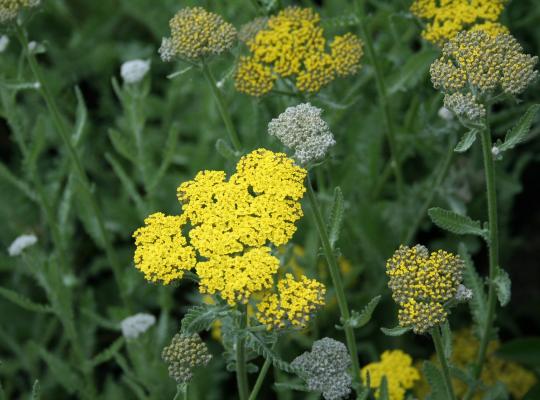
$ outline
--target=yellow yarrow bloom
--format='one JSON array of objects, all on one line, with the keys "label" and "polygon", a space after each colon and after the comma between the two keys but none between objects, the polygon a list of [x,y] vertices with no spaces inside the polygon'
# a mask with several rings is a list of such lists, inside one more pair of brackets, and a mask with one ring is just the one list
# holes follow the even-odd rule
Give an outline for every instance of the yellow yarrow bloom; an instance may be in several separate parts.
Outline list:
[{"label": "yellow yarrow bloom", "polygon": [[423,333],[446,320],[447,313],[443,305],[454,297],[461,282],[464,264],[460,257],[442,250],[430,253],[424,246],[418,245],[414,247],[401,246],[387,262],[386,272],[389,277],[389,286],[392,291],[392,296],[400,308],[398,315],[400,326],[412,328],[415,333]]},{"label": "yellow yarrow bloom", "polygon": [[411,6],[410,10],[416,16],[427,21],[427,25],[421,34],[425,39],[439,46],[445,45],[443,44],[453,38],[460,32],[466,30],[481,30],[492,36],[496,36],[499,34],[509,33],[508,29],[504,26],[497,22],[505,6],[506,0],[415,0]]},{"label": "yellow yarrow bloom", "polygon": [[236,41],[237,33],[233,25],[227,22],[220,16],[214,13],[206,11],[203,7],[186,7],[178,12],[169,22],[171,33],[171,38],[165,38],[160,49],[160,53],[164,61],[170,61],[176,56],[190,60],[195,61],[208,57],[218,55],[230,49]]},{"label": "yellow yarrow bloom", "polygon": [[407,390],[413,388],[416,381],[420,379],[420,373],[412,364],[412,358],[407,354],[400,350],[383,351],[380,361],[371,363],[362,368],[361,373],[361,378],[365,385],[369,384],[370,388],[375,389],[375,398],[379,398],[380,394],[380,387],[382,383],[383,377],[386,377],[389,397],[390,400],[403,400]]},{"label": "yellow yarrow bloom", "polygon": [[23,8],[34,7],[40,4],[40,0],[0,0],[0,23],[2,23],[15,19],[19,13]]},{"label": "yellow yarrow bloom", "polygon": [[315,280],[302,276],[297,281],[292,274],[286,274],[285,278],[278,281],[276,293],[268,293],[257,306],[257,319],[263,324],[267,325],[268,329],[292,327],[297,328],[304,328],[316,310],[324,305],[326,289],[323,284]]},{"label": "yellow yarrow bloom", "polygon": [[307,172],[284,154],[258,148],[238,161],[235,172],[228,180],[224,171],[201,171],[193,180],[182,183],[177,190],[178,197],[182,205],[182,214],[178,216],[166,216],[161,213],[152,214],[145,221],[145,225],[134,233],[136,248],[134,260],[137,268],[141,270],[149,281],[161,281],[166,284],[175,279],[180,279],[185,271],[194,268],[200,279],[200,293],[217,294],[230,304],[247,303],[252,295],[269,290],[274,284],[273,278],[279,267],[279,260],[271,254],[270,245],[279,246],[288,242],[296,230],[295,223],[303,214],[300,203],[305,191],[304,182]]},{"label": "yellow yarrow bloom", "polygon": [[169,283],[173,280],[182,278],[184,272],[194,267],[196,262],[195,253],[194,249],[188,244],[186,239],[182,233],[182,229],[186,223],[186,218],[183,216],[167,216],[162,213],[154,213],[145,219],[145,226],[137,229],[133,235],[135,239],[136,249],[134,257],[135,266],[144,273],[145,277],[148,281],[155,282],[161,281],[165,284]]},{"label": "yellow yarrow bloom", "polygon": [[[514,399],[519,400],[523,398],[532,387],[536,384],[537,380],[534,374],[516,363],[503,360],[497,356],[496,352],[500,346],[500,342],[496,340],[492,340],[488,346],[486,359],[480,380],[486,387],[490,387],[498,382],[502,382],[506,387]],[[465,369],[475,361],[479,345],[479,341],[469,329],[463,329],[454,334],[452,342],[452,356],[450,360],[451,364],[460,369]],[[429,385],[423,375],[421,380],[417,382],[414,390],[416,395],[420,398],[424,398],[429,391]],[[453,379],[453,386],[457,397],[462,397],[466,392],[468,387],[465,383],[458,379]],[[484,398],[485,393],[480,389],[473,397],[473,400],[480,400]],[[430,359],[435,363],[439,362],[435,354]]]},{"label": "yellow yarrow bloom", "polygon": [[336,36],[330,45],[330,51],[327,50],[327,44],[323,29],[320,25],[320,16],[310,8],[288,7],[269,19],[246,43],[250,51],[250,55],[241,58],[236,71],[235,82],[238,91],[254,96],[261,96],[271,91],[277,78],[288,78],[295,79],[296,86],[301,92],[315,93],[338,76],[346,76],[356,73],[359,68],[359,62],[362,55],[362,44],[359,38],[349,33],[343,36]]}]

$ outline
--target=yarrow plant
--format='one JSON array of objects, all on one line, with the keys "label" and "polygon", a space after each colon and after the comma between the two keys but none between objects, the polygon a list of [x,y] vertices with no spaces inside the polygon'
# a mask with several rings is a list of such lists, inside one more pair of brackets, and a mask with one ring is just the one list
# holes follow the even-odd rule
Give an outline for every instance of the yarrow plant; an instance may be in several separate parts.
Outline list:
[{"label": "yarrow plant", "polygon": [[350,356],[344,344],[331,338],[326,337],[314,342],[312,348],[311,352],[307,352],[294,359],[291,366],[297,369],[299,373],[306,381],[308,390],[321,392],[325,400],[337,400],[345,398],[351,393],[351,378],[348,372],[351,362]]},{"label": "yarrow plant", "polygon": [[164,348],[162,352],[162,358],[168,365],[169,374],[178,384],[186,384],[190,382],[193,377],[195,368],[206,366],[210,361],[212,357],[207,347],[197,334],[190,335],[176,334],[169,345]]},{"label": "yarrow plant", "polygon": [[363,382],[371,388],[375,390],[375,398],[380,398],[383,379],[384,377],[386,380],[389,400],[404,400],[408,390],[412,389],[420,378],[420,373],[412,364],[412,357],[400,350],[390,350],[382,353],[379,361],[370,363],[363,367],[361,372]]},{"label": "yarrow plant", "polygon": [[285,146],[295,151],[294,156],[302,165],[324,158],[329,148],[336,143],[328,125],[321,117],[322,110],[313,106],[309,103],[299,104],[299,105],[287,108],[278,118],[272,119],[268,126],[268,131],[269,135],[277,137]]},{"label": "yarrow plant", "polygon": [[417,17],[426,20],[427,24],[422,32],[422,36],[427,40],[437,45],[442,47],[448,40],[453,39],[459,32],[467,30],[484,32],[490,36],[495,37],[498,35],[509,33],[508,28],[498,22],[507,0],[414,0],[410,10]]},{"label": "yarrow plant", "polygon": [[139,313],[128,317],[121,321],[121,328],[123,336],[128,339],[135,339],[147,331],[150,327],[154,325],[156,321],[156,319],[153,315],[145,313]]},{"label": "yarrow plant", "polygon": [[525,54],[516,39],[507,34],[492,36],[484,32],[461,32],[444,45],[441,57],[432,64],[430,70],[433,86],[445,93],[444,105],[459,116],[471,120],[476,120],[485,116],[486,112],[485,103],[495,96],[502,94],[515,96],[523,92],[537,77],[538,73],[535,68],[539,58]]},{"label": "yarrow plant", "polygon": [[335,36],[328,46],[323,29],[320,25],[320,16],[310,8],[288,7],[262,23],[260,19],[248,35],[243,35],[251,55],[241,57],[236,70],[235,83],[237,90],[252,96],[261,96],[270,92],[275,87],[277,79],[288,80],[302,93],[315,93],[336,78],[354,75],[360,67],[360,60],[363,54],[362,43],[358,37],[350,33],[340,36]]},{"label": "yarrow plant", "polygon": [[19,12],[26,8],[36,7],[40,4],[40,0],[0,0],[0,23],[4,23],[13,20],[18,16]]}]

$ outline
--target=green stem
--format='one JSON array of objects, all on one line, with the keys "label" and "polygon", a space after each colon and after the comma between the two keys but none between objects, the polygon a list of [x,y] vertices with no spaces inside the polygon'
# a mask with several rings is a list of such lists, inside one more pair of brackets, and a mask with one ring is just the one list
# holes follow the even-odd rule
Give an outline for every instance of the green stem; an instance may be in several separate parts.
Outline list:
[{"label": "green stem", "polygon": [[360,368],[354,330],[345,323],[350,319],[350,314],[345,294],[344,287],[336,258],[330,242],[325,222],[317,199],[308,175],[307,184],[307,191],[308,199],[310,203],[321,241],[322,246],[328,265],[330,274],[334,287],[342,319],[344,322],[344,329],[346,337],[347,346],[349,350],[352,361],[352,366],[353,380],[358,386],[360,383]]},{"label": "green stem", "polygon": [[365,43],[366,51],[369,61],[373,67],[375,72],[375,77],[380,106],[383,113],[385,128],[392,162],[391,162],[396,180],[397,191],[400,198],[404,193],[404,183],[399,155],[394,123],[392,116],[388,99],[387,89],[383,71],[376,53],[375,52],[373,42],[369,31],[368,31],[364,13],[364,5],[359,0],[357,6],[358,7],[359,23],[363,38]]},{"label": "green stem", "polygon": [[269,369],[272,364],[271,359],[267,358],[264,363],[261,369],[254,386],[248,400],[256,400],[256,399],[264,381],[266,376]]},{"label": "green stem", "polygon": [[217,86],[216,82],[208,65],[205,61],[202,65],[202,70],[205,77],[212,90],[215,99],[221,116],[225,125],[230,140],[235,150],[239,152],[242,148],[239,136],[233,124],[229,114],[226,108],[225,101],[220,90]]},{"label": "green stem", "polygon": [[[497,200],[495,174],[495,168],[492,149],[491,135],[489,125],[486,118],[486,127],[481,132],[481,139],[483,155],[485,177],[488,209],[489,243],[489,277],[488,282],[489,286],[488,297],[488,313],[485,321],[485,325],[482,329],[482,334],[476,360],[473,369],[473,375],[476,381],[481,375],[486,356],[487,349],[491,335],[492,325],[495,318],[496,304],[496,295],[494,283],[499,265],[498,219],[497,212]],[[465,395],[464,399],[469,400],[473,397],[476,387],[470,387]]]},{"label": "green stem", "polygon": [[443,373],[447,395],[448,400],[455,400],[456,398],[454,393],[447,360],[444,354],[441,335],[440,332],[439,327],[435,327],[431,332],[434,344],[436,351]]},{"label": "green stem", "polygon": [[29,65],[36,80],[40,85],[40,92],[46,104],[58,133],[67,149],[76,174],[83,188],[96,219],[107,257],[112,268],[114,277],[120,290],[120,295],[125,304],[127,299],[123,289],[121,272],[121,268],[108,233],[105,227],[104,218],[91,190],[91,185],[62,118],[55,100],[53,96],[34,56],[28,49],[28,42],[23,28],[19,25],[15,24],[18,38],[21,43]]},{"label": "green stem", "polygon": [[[249,395],[248,381],[247,374],[246,363],[245,344],[245,340],[243,336],[239,335],[236,341],[236,375],[238,391],[240,400],[247,400]],[[246,325],[247,313],[244,306],[242,312],[240,328],[244,329]]]},{"label": "green stem", "polygon": [[403,243],[408,245],[414,238],[422,220],[425,218],[426,212],[432,203],[435,196],[443,181],[447,174],[453,159],[455,143],[453,139],[450,139],[446,155],[442,162],[437,175],[433,183],[430,187],[428,195],[423,203],[417,216],[407,232],[403,241]]}]

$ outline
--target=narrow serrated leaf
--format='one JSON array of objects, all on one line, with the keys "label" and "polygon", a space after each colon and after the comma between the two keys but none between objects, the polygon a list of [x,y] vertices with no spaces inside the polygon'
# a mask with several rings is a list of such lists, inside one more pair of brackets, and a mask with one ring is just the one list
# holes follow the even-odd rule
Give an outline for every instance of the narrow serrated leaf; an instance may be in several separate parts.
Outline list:
[{"label": "narrow serrated leaf", "polygon": [[360,312],[352,311],[351,316],[349,320],[343,323],[356,329],[366,325],[371,319],[373,313],[379,302],[382,296],[378,295],[369,301],[369,302]]},{"label": "narrow serrated leaf", "polygon": [[495,384],[489,386],[481,400],[507,400],[511,397],[509,397],[509,393],[504,383],[500,382],[496,382]]},{"label": "narrow serrated leaf", "polygon": [[55,378],[55,381],[64,387],[71,394],[83,387],[82,382],[78,375],[74,372],[72,367],[62,359],[46,350],[45,348],[37,344],[33,344],[40,356],[45,362],[49,371],[50,371]]},{"label": "narrow serrated leaf", "polygon": [[178,125],[175,123],[169,128],[167,139],[165,145],[165,150],[162,161],[148,188],[151,193],[159,184],[164,175],[169,167],[171,163],[177,147],[178,138],[180,130]]},{"label": "narrow serrated leaf", "polygon": [[181,322],[181,329],[182,333],[189,334],[198,333],[204,330],[209,330],[213,322],[219,317],[221,313],[227,310],[228,306],[220,306],[204,304],[197,306],[191,307],[184,316]]},{"label": "narrow serrated leaf", "polygon": [[115,356],[121,349],[124,344],[124,338],[120,337],[114,341],[111,345],[101,352],[95,356],[90,360],[90,366],[95,367],[114,358]]},{"label": "narrow serrated leaf", "polygon": [[380,400],[389,400],[388,381],[386,376],[383,376],[381,382],[379,389],[379,394],[377,398]]},{"label": "narrow serrated leaf", "polygon": [[504,142],[498,146],[499,151],[502,152],[513,148],[522,142],[526,139],[536,115],[540,109],[540,104],[534,104],[529,107],[525,113],[520,119],[516,125],[506,134]]},{"label": "narrow serrated leaf", "polygon": [[500,305],[504,307],[509,303],[511,296],[511,281],[509,276],[506,271],[499,267],[497,271],[496,277],[494,278],[493,282],[495,289]]},{"label": "narrow serrated leaf", "polygon": [[428,210],[428,213],[433,223],[443,229],[453,233],[463,235],[468,234],[480,236],[487,240],[487,230],[482,228],[480,221],[475,221],[468,217],[440,208],[436,207]]},{"label": "narrow serrated leaf", "polygon": [[433,363],[429,361],[425,361],[423,365],[423,369],[424,375],[428,382],[431,390],[430,395],[430,400],[447,400],[445,383],[442,374],[439,370]]},{"label": "narrow serrated leaf", "polygon": [[329,228],[329,238],[332,248],[335,248],[335,245],[339,239],[341,229],[343,221],[344,211],[344,204],[343,195],[340,187],[338,185],[334,191],[334,197],[328,224]]},{"label": "narrow serrated leaf", "polygon": [[275,367],[286,372],[295,373],[296,369],[294,368],[288,363],[284,361],[265,343],[263,339],[256,334],[250,331],[246,331],[245,339],[245,343],[247,347],[266,359],[269,359]]},{"label": "narrow serrated leaf", "polygon": [[226,159],[231,160],[235,160],[236,158],[236,153],[229,143],[223,139],[219,138],[216,142],[215,146],[218,153]]},{"label": "narrow serrated leaf", "polygon": [[277,391],[283,391],[290,390],[295,391],[310,392],[310,390],[303,384],[294,383],[290,382],[277,382],[273,384]]},{"label": "narrow serrated leaf", "polygon": [[11,172],[4,164],[0,162],[0,178],[11,185],[29,198],[30,200],[35,201],[36,199],[35,193],[33,191],[22,179],[18,178],[13,174]]},{"label": "narrow serrated leaf", "polygon": [[390,336],[400,336],[412,330],[412,328],[410,327],[405,327],[397,326],[393,328],[389,328],[381,327],[381,330],[385,335]]},{"label": "narrow serrated leaf", "polygon": [[85,101],[82,93],[79,87],[75,85],[75,91],[77,102],[76,117],[74,129],[73,134],[73,142],[76,147],[81,141],[83,136],[87,121],[88,113]]},{"label": "narrow serrated leaf", "polygon": [[138,192],[135,184],[125,171],[119,162],[110,154],[106,152],[105,157],[106,159],[112,167],[115,173],[119,179],[122,185],[134,203],[141,217],[144,217],[146,214],[146,208],[144,202],[142,198]]},{"label": "narrow serrated leaf", "polygon": [[459,247],[459,254],[465,265],[463,275],[465,286],[470,289],[473,293],[472,299],[469,301],[472,317],[475,324],[475,330],[479,331],[480,328],[485,326],[487,313],[487,305],[486,294],[484,288],[484,284],[482,280],[475,269],[473,262],[464,244],[460,242]]},{"label": "narrow serrated leaf", "polygon": [[478,129],[472,129],[463,135],[463,136],[457,144],[454,149],[455,152],[462,153],[467,151],[472,145],[475,141],[478,133]]},{"label": "narrow serrated leaf", "polygon": [[52,307],[48,305],[44,305],[36,303],[24,296],[19,293],[9,289],[0,286],[0,296],[26,310],[34,312],[43,313],[55,313]]}]

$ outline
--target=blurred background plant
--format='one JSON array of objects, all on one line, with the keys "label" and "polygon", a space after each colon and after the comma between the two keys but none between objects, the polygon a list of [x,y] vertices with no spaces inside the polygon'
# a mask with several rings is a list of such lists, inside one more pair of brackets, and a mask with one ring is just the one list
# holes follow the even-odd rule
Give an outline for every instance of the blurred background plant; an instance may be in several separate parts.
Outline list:
[{"label": "blurred background plant", "polygon": [[[315,168],[314,184],[323,213],[329,214],[336,185],[342,189],[345,216],[337,249],[349,307],[358,311],[374,297],[383,294],[371,321],[356,333],[361,366],[381,363],[383,351],[401,349],[418,362],[429,359],[433,352],[430,338],[418,335],[384,336],[378,327],[396,325],[397,308],[386,285],[385,262],[400,245],[424,244],[431,249],[443,248],[456,253],[463,241],[482,277],[488,273],[488,253],[480,237],[456,237],[433,226],[427,215],[427,208],[437,206],[484,221],[486,208],[481,148],[473,145],[465,156],[453,149],[466,130],[443,106],[443,96],[433,89],[428,70],[441,51],[420,36],[427,22],[409,12],[409,1],[229,1],[117,0],[102,2],[49,0],[20,14],[28,36],[3,23],[0,29],[0,214],[2,220],[0,262],[0,398],[23,398],[33,391],[47,398],[160,399],[174,397],[177,389],[160,354],[180,328],[180,321],[189,306],[203,300],[190,279],[167,286],[149,285],[133,264],[134,243],[131,235],[151,212],[177,213],[178,203],[173,189],[206,168],[234,172],[237,152],[218,140],[228,138],[213,92],[198,69],[188,64],[163,63],[158,52],[163,37],[171,35],[168,22],[181,7],[202,5],[238,28],[256,18],[266,18],[288,5],[312,7],[321,15],[320,25],[329,38],[350,33],[363,38],[365,54],[356,75],[337,78],[308,99],[312,105],[321,108],[336,142],[327,159]],[[526,142],[496,161],[499,205],[500,263],[511,277],[514,289],[509,305],[497,311],[498,343],[488,345],[487,383],[500,381],[514,398],[540,399],[534,376],[540,368],[539,282],[540,214],[536,174],[540,166],[538,114]],[[274,350],[289,362],[312,347],[314,341],[327,336],[344,342],[345,335],[334,327],[341,322],[333,288],[307,201],[303,203],[305,213],[292,240],[281,251],[283,271],[314,276],[327,286],[327,304],[305,330],[285,335]],[[212,62],[214,80],[246,152],[261,147],[283,152],[280,141],[267,134],[267,124],[289,107],[304,101],[302,92],[271,93],[257,99],[235,90],[235,67],[248,48],[239,44]],[[540,11],[534,0],[504,2],[504,11],[484,20],[506,25],[528,54],[540,55]],[[200,333],[214,356],[189,386],[192,399],[235,398],[235,380],[220,356],[221,343],[204,332]],[[540,97],[537,82],[518,99],[494,106],[491,116],[494,138],[502,137]],[[317,398],[318,394],[290,391],[302,383],[272,366],[258,396],[267,399]],[[59,111],[55,117],[41,95],[43,87],[24,58],[25,53],[39,62],[42,78]],[[455,308],[449,318],[454,329],[471,327],[472,321],[464,305]],[[465,361],[462,341],[454,344],[455,365]],[[263,367],[262,360],[249,353],[248,373]],[[128,323],[138,313],[151,314],[156,322]],[[27,45],[23,52],[17,35]],[[402,383],[388,382],[389,389]]]}]

